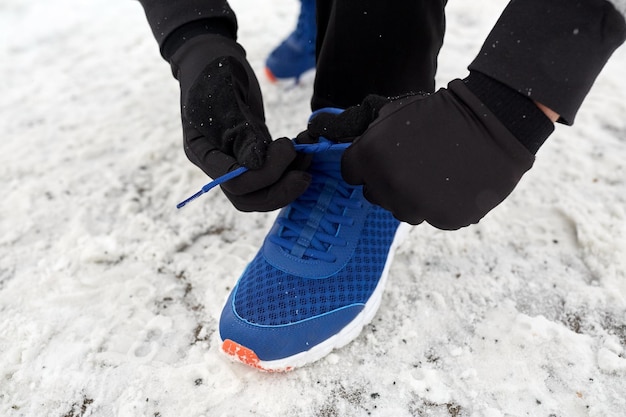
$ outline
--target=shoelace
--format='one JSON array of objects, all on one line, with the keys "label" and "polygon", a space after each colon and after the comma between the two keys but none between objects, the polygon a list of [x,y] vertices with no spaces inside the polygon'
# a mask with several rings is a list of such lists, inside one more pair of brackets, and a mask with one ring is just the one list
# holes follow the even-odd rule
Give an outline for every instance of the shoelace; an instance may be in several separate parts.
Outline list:
[{"label": "shoelace", "polygon": [[176,205],[177,209],[180,209],[192,201],[219,185],[227,181],[237,177],[249,170],[245,167],[242,166],[226,174],[219,177],[203,186],[200,190],[191,196]]},{"label": "shoelace", "polygon": [[[333,263],[337,257],[328,251],[331,246],[344,247],[348,242],[337,235],[340,226],[350,226],[355,222],[352,218],[344,214],[346,208],[360,208],[362,204],[360,200],[351,199],[353,188],[342,180],[339,164],[325,161],[318,161],[314,159],[309,171],[312,175],[312,182],[305,192],[289,206],[290,210],[287,216],[278,218],[277,221],[280,226],[278,233],[269,236],[270,241],[286,250],[293,256],[304,259],[314,259]],[[336,144],[322,143],[317,145],[315,151],[323,152],[330,149],[344,149],[350,144]]]},{"label": "shoelace", "polygon": [[[330,246],[345,246],[347,241],[337,236],[337,229],[343,225],[349,226],[353,224],[353,219],[343,214],[346,208],[360,208],[362,202],[350,198],[354,189],[342,180],[339,164],[314,158],[309,171],[312,175],[312,182],[305,192],[290,205],[291,210],[287,217],[281,217],[277,220],[281,227],[279,233],[268,237],[272,242],[286,250],[294,256],[306,259],[316,259],[332,263],[336,258],[333,254],[328,252]],[[179,209],[217,186],[246,172],[248,168],[240,167],[218,178],[203,186],[197,193],[176,205]],[[295,151],[312,154],[326,152],[332,150],[344,150],[351,144],[345,143],[320,142],[313,144],[294,144]]]},{"label": "shoelace", "polygon": [[[177,204],[177,208],[179,209],[219,185],[227,181],[237,177],[245,173],[248,169],[242,166],[224,175],[219,177],[203,186],[200,190],[188,198]],[[348,143],[340,144],[333,144],[329,142],[320,142],[313,144],[298,144],[293,140],[295,149],[297,152],[308,153],[317,153],[329,150],[331,146],[347,148],[349,145]],[[344,110],[340,108],[329,107],[316,110],[311,115],[309,120],[321,113],[340,114]]]},{"label": "shoelace", "polygon": [[[227,173],[206,184],[197,192],[191,196],[177,204],[175,208],[180,209],[189,203],[217,186],[237,177],[248,171],[246,167],[241,166]],[[310,153],[310,154],[323,152],[328,150],[332,147],[336,148],[341,147],[344,149],[348,147],[350,143],[336,144],[326,143],[304,144],[298,144],[294,142],[294,147],[297,152],[306,153]]]}]

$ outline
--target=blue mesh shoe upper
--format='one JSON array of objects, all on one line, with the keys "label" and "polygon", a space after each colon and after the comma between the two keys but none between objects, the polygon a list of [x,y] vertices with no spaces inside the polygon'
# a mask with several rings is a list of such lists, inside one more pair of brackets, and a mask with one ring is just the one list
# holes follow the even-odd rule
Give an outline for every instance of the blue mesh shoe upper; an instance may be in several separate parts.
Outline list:
[{"label": "blue mesh shoe upper", "polygon": [[[378,283],[396,229],[398,224],[385,212],[375,209],[368,212],[363,223],[362,234],[357,245],[352,249],[351,256],[346,256],[332,275],[322,274],[315,276],[317,262],[308,262],[296,263],[304,272],[300,274],[286,272],[276,266],[287,262],[274,262],[263,255],[263,251],[259,252],[249,266],[243,278],[239,283],[235,294],[234,307],[238,315],[249,323],[267,326],[284,325],[324,314],[351,305],[362,305],[366,303]],[[347,246],[341,246],[334,251],[348,252],[341,250]]]},{"label": "blue mesh shoe upper", "polygon": [[281,359],[308,349],[334,335],[359,314],[378,284],[399,222],[386,210],[368,203],[363,197],[361,187],[351,186],[344,182],[340,173],[340,158],[347,145],[331,143],[322,139],[319,144],[299,146],[299,150],[315,152],[310,170],[313,182],[304,194],[280,212],[262,247],[241,276],[224,309],[220,323],[221,340],[230,339],[252,350],[263,360]]},{"label": "blue mesh shoe upper", "polygon": [[298,78],[305,72],[315,67],[315,45],[316,33],[315,10],[315,0],[301,0],[301,7],[296,28],[288,37],[271,52],[266,62],[266,66],[275,78]]}]

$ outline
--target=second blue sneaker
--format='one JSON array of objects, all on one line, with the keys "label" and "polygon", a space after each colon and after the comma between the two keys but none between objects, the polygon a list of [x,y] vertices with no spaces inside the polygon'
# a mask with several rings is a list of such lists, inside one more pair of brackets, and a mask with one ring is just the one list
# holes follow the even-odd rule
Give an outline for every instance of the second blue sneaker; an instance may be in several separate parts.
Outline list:
[{"label": "second blue sneaker", "polygon": [[255,368],[267,371],[286,371],[315,361],[356,338],[364,326],[371,321],[378,308],[394,250],[399,240],[399,222],[387,211],[366,201],[363,196],[361,187],[350,186],[342,180],[340,169],[341,156],[348,144],[334,144],[322,138],[318,144],[299,146],[299,151],[314,153],[310,172],[313,178],[311,185],[303,195],[281,211],[258,253],[243,273],[228,299],[221,315],[219,330],[222,343],[222,350],[232,358]]},{"label": "second blue sneaker", "polygon": [[271,52],[266,61],[266,74],[270,80],[295,78],[297,82],[302,74],[314,68],[316,63],[315,54],[316,27],[315,6],[315,0],[301,0],[301,7],[296,28],[288,37]]}]

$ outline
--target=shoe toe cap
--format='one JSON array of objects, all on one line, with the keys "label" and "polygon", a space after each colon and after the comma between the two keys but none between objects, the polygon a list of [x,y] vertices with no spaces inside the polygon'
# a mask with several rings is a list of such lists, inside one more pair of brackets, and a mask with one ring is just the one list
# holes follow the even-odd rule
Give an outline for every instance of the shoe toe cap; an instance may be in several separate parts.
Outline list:
[{"label": "shoe toe cap", "polygon": [[[276,325],[260,325],[252,323],[239,316],[235,310],[233,295],[237,292],[233,291],[222,312],[219,329],[222,342],[229,341],[228,345],[243,347],[261,361],[271,361],[284,359],[307,351],[323,343],[340,332],[363,310],[363,304],[354,304],[320,315],[292,323]],[[233,356],[233,352],[225,352]]]}]

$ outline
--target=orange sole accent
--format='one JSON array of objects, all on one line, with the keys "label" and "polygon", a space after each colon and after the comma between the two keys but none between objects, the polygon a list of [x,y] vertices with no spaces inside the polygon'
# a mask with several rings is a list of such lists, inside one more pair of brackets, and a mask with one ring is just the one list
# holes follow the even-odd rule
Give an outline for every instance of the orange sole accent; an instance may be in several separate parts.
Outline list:
[{"label": "orange sole accent", "polygon": [[222,350],[227,354],[242,363],[259,370],[267,372],[284,372],[292,370],[292,367],[288,367],[278,370],[267,369],[260,365],[260,360],[256,354],[252,350],[241,345],[227,338],[222,345]]},{"label": "orange sole accent", "polygon": [[264,67],[265,73],[270,82],[275,83],[277,82],[277,78],[276,77],[271,71],[269,68],[265,67],[265,69]]}]

